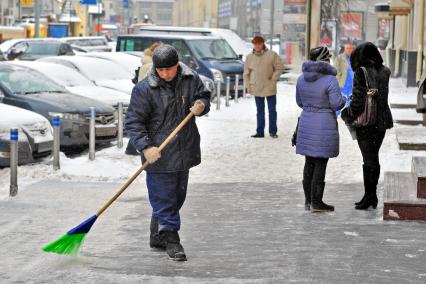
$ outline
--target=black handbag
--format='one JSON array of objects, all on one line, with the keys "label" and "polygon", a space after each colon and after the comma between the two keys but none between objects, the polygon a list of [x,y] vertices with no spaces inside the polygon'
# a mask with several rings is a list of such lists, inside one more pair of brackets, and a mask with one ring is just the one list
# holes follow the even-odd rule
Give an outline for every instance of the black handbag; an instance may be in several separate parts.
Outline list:
[{"label": "black handbag", "polygon": [[293,147],[296,146],[297,142],[297,134],[299,125],[300,117],[298,117],[298,119],[295,131],[294,131],[291,141]]},{"label": "black handbag", "polygon": [[361,127],[365,127],[373,125],[376,123],[377,113],[377,104],[376,97],[378,93],[378,89],[371,87],[369,83],[368,75],[367,71],[365,67],[360,67],[363,71],[365,78],[367,88],[365,102],[364,107],[364,111],[352,122],[351,126],[356,128]]}]

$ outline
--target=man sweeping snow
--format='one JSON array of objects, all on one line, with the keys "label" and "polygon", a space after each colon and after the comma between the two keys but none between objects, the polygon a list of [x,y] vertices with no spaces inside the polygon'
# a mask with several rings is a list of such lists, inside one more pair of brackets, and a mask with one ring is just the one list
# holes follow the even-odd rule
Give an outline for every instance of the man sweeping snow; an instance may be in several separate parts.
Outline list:
[{"label": "man sweeping snow", "polygon": [[200,138],[194,117],[160,154],[158,147],[163,141],[184,118],[190,111],[196,116],[207,114],[210,108],[210,92],[204,86],[197,73],[179,61],[176,49],[169,45],[163,45],[155,50],[153,57],[153,67],[149,75],[134,87],[126,117],[126,128],[131,141],[142,157],[142,163],[147,161],[151,164],[147,170],[147,183],[149,198],[152,208],[150,243],[151,248],[165,249],[170,258],[174,260],[186,260],[186,256],[178,234],[181,222],[179,212],[185,200],[187,189],[189,169],[201,163]]}]

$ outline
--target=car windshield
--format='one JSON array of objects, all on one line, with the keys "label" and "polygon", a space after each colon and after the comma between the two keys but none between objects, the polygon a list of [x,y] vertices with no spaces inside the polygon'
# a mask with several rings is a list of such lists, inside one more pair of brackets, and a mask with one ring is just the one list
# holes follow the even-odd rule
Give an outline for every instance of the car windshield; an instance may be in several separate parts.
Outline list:
[{"label": "car windshield", "polygon": [[214,59],[218,60],[225,59],[238,59],[238,57],[226,41],[222,39],[211,39],[209,40],[189,40],[188,43],[189,45],[200,58],[205,59]]},{"label": "car windshield", "polygon": [[59,48],[60,44],[59,43],[55,43],[29,42],[28,48],[27,49],[25,53],[28,54],[50,55],[57,55],[58,53]]},{"label": "car windshield", "polygon": [[30,94],[48,92],[66,92],[65,89],[38,72],[27,69],[4,69],[0,70],[0,82],[8,88],[12,92],[15,94]]},{"label": "car windshield", "polygon": [[78,68],[92,81],[113,80],[128,80],[132,78],[132,74],[130,73],[118,64],[107,60],[100,59],[98,60],[91,60],[90,63],[84,63],[78,64]]}]

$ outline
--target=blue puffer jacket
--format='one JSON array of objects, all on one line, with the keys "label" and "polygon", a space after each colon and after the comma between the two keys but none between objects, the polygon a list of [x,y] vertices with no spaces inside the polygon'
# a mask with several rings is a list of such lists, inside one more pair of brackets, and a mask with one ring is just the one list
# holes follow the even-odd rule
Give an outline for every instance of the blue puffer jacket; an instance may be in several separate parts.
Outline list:
[{"label": "blue puffer jacket", "polygon": [[[131,99],[127,112],[125,124],[128,135],[132,143],[138,151],[142,153],[145,148],[152,146],[159,146],[178,125],[185,117],[190,112],[190,108],[197,99],[202,100],[205,105],[205,109],[202,115],[206,114],[210,108],[210,91],[206,88],[197,74],[184,64],[180,63],[174,89],[168,84],[164,80],[160,79],[153,68],[150,74],[143,80],[136,84],[132,92]],[[174,172],[186,170],[197,165],[201,162],[200,143],[200,136],[195,121],[195,116],[188,123],[180,132],[167,146],[161,153],[161,158],[155,163],[149,166],[147,172]],[[145,161],[145,157],[141,154],[143,164]]]},{"label": "blue puffer jacket", "polygon": [[313,157],[330,158],[338,156],[339,152],[339,139],[338,126],[336,118],[336,111],[344,107],[345,103],[345,98],[341,95],[339,85],[336,76],[337,72],[335,68],[326,62],[318,61],[308,61],[303,64],[302,69],[303,73],[298,79],[296,89],[296,99],[297,103],[303,110],[300,118],[297,137],[296,153],[307,156]]}]

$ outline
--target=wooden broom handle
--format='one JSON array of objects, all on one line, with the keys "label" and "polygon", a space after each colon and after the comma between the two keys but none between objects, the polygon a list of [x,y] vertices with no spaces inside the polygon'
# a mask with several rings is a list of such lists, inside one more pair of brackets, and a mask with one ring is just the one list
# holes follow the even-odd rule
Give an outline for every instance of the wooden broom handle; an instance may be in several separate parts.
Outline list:
[{"label": "wooden broom handle", "polygon": [[[98,217],[117,199],[128,187],[150,164],[146,161],[126,182],[114,196],[96,213],[97,218]],[[175,129],[162,143],[159,147],[159,151],[161,152],[167,145],[188,122],[193,116],[194,115],[191,111],[185,118]]]}]

